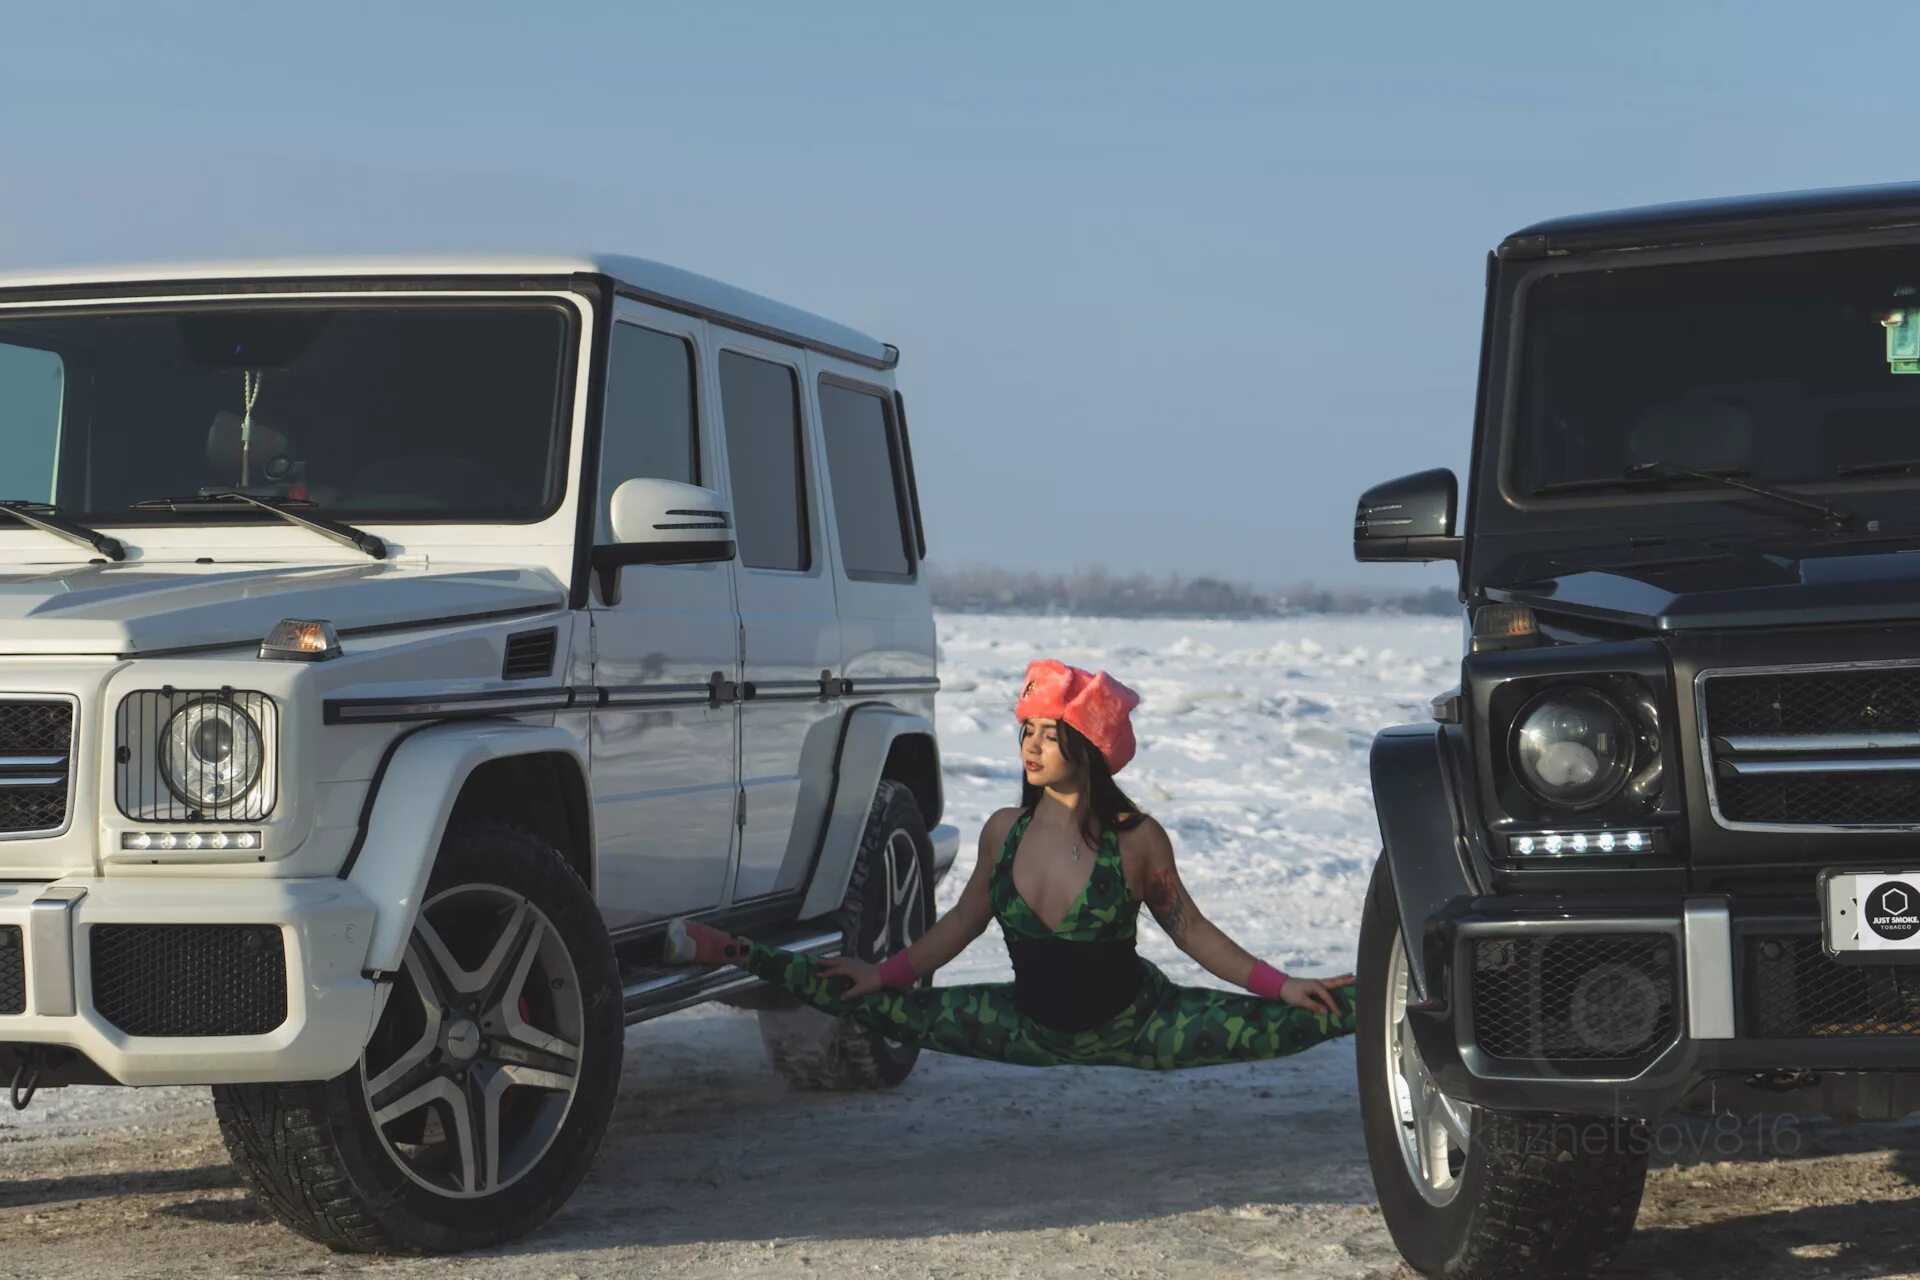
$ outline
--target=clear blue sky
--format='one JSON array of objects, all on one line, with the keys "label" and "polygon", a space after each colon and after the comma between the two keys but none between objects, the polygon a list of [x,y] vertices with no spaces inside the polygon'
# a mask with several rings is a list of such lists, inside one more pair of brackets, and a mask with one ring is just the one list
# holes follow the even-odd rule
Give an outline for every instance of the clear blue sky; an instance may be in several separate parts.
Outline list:
[{"label": "clear blue sky", "polygon": [[830,315],[900,345],[933,555],[949,564],[1204,571],[1256,582],[1409,584],[1446,581],[1446,570],[1354,565],[1349,548],[1352,501],[1370,481],[1466,459],[1484,253],[1505,232],[1546,215],[1696,196],[1920,178],[1920,122],[1909,101],[1920,16],[1894,5],[1064,5],[213,3],[0,5],[0,265],[361,249],[611,249],[658,257]]}]

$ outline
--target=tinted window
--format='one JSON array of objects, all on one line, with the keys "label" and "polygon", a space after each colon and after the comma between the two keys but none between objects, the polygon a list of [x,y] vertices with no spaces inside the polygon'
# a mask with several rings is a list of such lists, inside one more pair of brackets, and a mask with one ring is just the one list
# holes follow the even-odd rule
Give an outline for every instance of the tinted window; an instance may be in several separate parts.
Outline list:
[{"label": "tinted window", "polygon": [[614,541],[609,522],[610,497],[619,484],[633,478],[655,478],[700,484],[693,351],[685,339],[626,324],[615,324],[612,336],[602,442],[596,541],[603,544]]},{"label": "tinted window", "polygon": [[719,367],[734,515],[742,561],[749,567],[804,570],[811,565],[797,380],[789,367],[729,352],[721,353]]},{"label": "tinted window", "polygon": [[849,574],[872,573],[906,575],[912,571],[898,481],[898,450],[888,405],[882,397],[821,379],[819,390],[822,424],[833,497],[834,514],[845,568]]},{"label": "tinted window", "polygon": [[1920,457],[1920,362],[1911,358],[1919,319],[1920,251],[1904,247],[1576,273],[1544,278],[1529,289],[1525,383],[1513,443],[1516,485],[1521,491],[1619,478],[1627,467],[1650,463],[1743,475],[1762,481],[1819,482],[1843,479],[1859,468]]},{"label": "tinted window", "polygon": [[552,512],[565,488],[563,418],[570,325],[566,312],[546,305],[357,302],[236,308],[211,304],[136,312],[92,309],[83,314],[0,317],[0,469],[0,497],[52,497],[70,517],[86,523],[205,520],[204,513],[128,509],[132,503],[232,488],[341,513],[347,520],[529,520]]}]

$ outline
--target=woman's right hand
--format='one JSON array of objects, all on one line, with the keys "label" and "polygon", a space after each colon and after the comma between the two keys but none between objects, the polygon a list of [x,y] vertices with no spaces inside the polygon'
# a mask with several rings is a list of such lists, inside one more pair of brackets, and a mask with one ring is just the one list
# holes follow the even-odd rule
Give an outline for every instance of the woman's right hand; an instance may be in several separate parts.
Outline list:
[{"label": "woman's right hand", "polygon": [[1329,989],[1351,985],[1355,982],[1355,976],[1350,973],[1324,979],[1325,980],[1290,975],[1282,987],[1280,998],[1290,1004],[1314,1012],[1338,1015],[1341,1011]]},{"label": "woman's right hand", "polygon": [[882,985],[878,965],[850,957],[836,956],[820,960],[820,971],[824,977],[846,977],[852,980],[851,985],[836,994],[838,999],[847,1000],[856,999],[881,989]]}]

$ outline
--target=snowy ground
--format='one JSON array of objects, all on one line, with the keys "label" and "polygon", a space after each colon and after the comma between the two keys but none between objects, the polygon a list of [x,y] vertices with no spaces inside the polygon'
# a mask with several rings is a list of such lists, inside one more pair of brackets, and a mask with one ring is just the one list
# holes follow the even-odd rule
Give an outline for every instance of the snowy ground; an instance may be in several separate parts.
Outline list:
[{"label": "snowy ground", "polygon": [[[700,1008],[643,1025],[629,1036],[623,1096],[601,1159],[578,1195],[544,1231],[508,1251],[463,1259],[385,1260],[332,1256],[267,1222],[245,1199],[223,1157],[204,1090],[69,1090],[44,1094],[28,1112],[0,1120],[0,1276],[250,1275],[563,1276],[1317,1277],[1402,1275],[1374,1204],[1358,1128],[1350,1037],[1274,1062],[1161,1076],[1112,1068],[1040,1071],[927,1055],[903,1087],[880,1095],[793,1094],[765,1068],[751,1014]],[[1366,743],[1379,725],[1424,716],[1427,697],[1453,682],[1459,629],[1451,619],[1324,618],[1282,622],[1156,622],[943,615],[941,727],[951,817],[964,831],[962,859],[939,897],[949,907],[968,871],[981,818],[1019,793],[1010,705],[1027,660],[1042,655],[1109,670],[1141,691],[1138,756],[1121,780],[1170,831],[1198,905],[1245,945],[1291,971],[1332,974],[1352,967],[1359,905],[1377,842],[1366,782]],[[1920,1129],[1788,1124],[1719,1136],[1698,1126],[1666,1128],[1636,1239],[1610,1276],[1920,1275],[1920,1247],[1909,1228],[1920,1161]],[[1006,960],[992,931],[941,976],[959,982],[1006,976]],[[1180,982],[1210,982],[1143,915],[1142,949]]]}]

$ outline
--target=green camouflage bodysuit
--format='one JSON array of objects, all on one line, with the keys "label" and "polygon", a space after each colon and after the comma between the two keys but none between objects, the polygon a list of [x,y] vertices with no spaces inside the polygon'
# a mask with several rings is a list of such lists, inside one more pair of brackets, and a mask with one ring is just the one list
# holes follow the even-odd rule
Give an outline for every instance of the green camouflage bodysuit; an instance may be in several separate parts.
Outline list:
[{"label": "green camouflage bodysuit", "polygon": [[1131,952],[1140,901],[1132,898],[1125,882],[1116,829],[1104,833],[1088,883],[1057,929],[1050,931],[1013,888],[1012,856],[1032,816],[1029,810],[1014,822],[992,871],[991,894],[995,915],[1018,966],[1024,947],[1058,954],[1061,944],[1101,943],[1127,964],[1138,964],[1138,988],[1123,974],[1121,979],[1135,994],[1115,1013],[1091,1028],[1070,1030],[1038,1020],[1016,1002],[1016,982],[883,989],[847,1002],[832,993],[839,981],[822,976],[817,959],[758,943],[748,943],[741,965],[817,1008],[874,1026],[893,1040],[945,1052],[1030,1066],[1103,1065],[1166,1070],[1280,1057],[1354,1031],[1354,987],[1331,989],[1341,1014],[1319,1013],[1238,991],[1175,985],[1153,963]]}]

